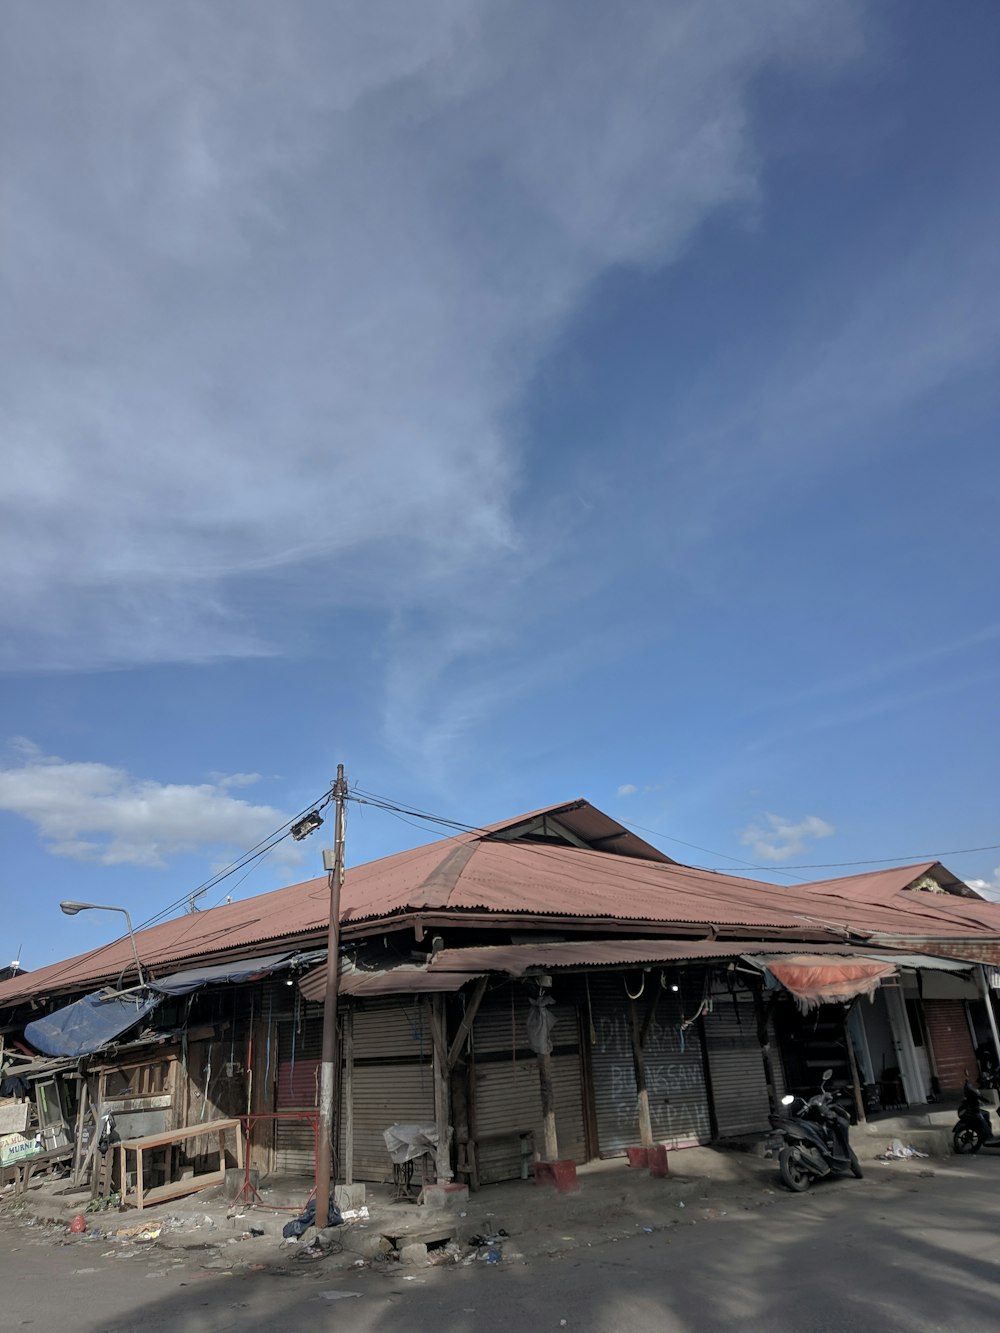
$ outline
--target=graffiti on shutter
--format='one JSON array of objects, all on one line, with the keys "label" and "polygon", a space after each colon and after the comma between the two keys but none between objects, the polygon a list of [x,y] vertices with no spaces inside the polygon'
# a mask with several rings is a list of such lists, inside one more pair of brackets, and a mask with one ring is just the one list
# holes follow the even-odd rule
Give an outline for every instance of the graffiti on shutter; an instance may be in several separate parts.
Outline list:
[{"label": "graffiti on shutter", "polygon": [[[654,1141],[677,1147],[709,1141],[711,1132],[700,1040],[696,1024],[681,1031],[684,998],[694,1013],[701,998],[701,974],[690,974],[682,993],[665,990],[660,994],[644,1045],[646,1076]],[[591,1006],[596,1039],[591,1054],[600,1156],[618,1155],[639,1143],[637,1097],[630,1030],[628,999],[622,974],[590,978]],[[654,985],[660,985],[658,973],[650,973],[648,987],[638,1001],[641,1023],[648,1013]]]}]

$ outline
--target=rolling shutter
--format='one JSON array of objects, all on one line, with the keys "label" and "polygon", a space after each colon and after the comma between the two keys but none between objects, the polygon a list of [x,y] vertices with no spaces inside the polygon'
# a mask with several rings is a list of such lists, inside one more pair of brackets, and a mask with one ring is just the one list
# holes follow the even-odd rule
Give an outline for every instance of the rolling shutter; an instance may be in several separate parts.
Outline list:
[{"label": "rolling shutter", "polygon": [[[660,995],[644,1046],[647,1087],[654,1140],[676,1148],[710,1141],[711,1132],[700,1040],[696,1024],[681,1032],[682,1002],[681,993],[665,990]],[[628,1000],[622,975],[593,976],[590,980],[591,1008],[596,1039],[591,1054],[600,1155],[606,1157],[624,1153],[628,1147],[639,1145],[637,1098],[630,1032]],[[639,1000],[641,1022],[645,1018],[651,998],[648,992]],[[700,993],[700,988],[686,982],[685,988]]]},{"label": "rolling shutter", "polygon": [[[523,988],[505,987],[485,1001],[474,1023],[475,1079],[473,1113],[480,1180],[485,1183],[518,1178],[523,1167],[519,1131],[532,1130],[536,1152],[544,1152],[540,1090],[537,1059],[527,1042],[525,1024],[529,1000]],[[554,1009],[552,1072],[560,1158],[583,1162],[586,1155],[577,1010],[573,1005],[557,1004]]]},{"label": "rolling shutter", "polygon": [[[408,998],[405,1002],[397,999],[373,1000],[355,1004],[353,1088],[354,1118],[354,1180],[378,1182],[392,1179],[392,1167],[382,1134],[392,1123],[425,1123],[434,1121],[430,1039],[423,1002]],[[303,1019],[279,1024],[279,1055],[276,1110],[317,1109],[322,1035],[322,1007],[309,1005]],[[275,1168],[281,1174],[307,1175],[314,1174],[314,1131],[308,1123],[279,1119],[275,1131]],[[343,1098],[346,1078],[341,1073],[341,1135],[337,1165],[343,1162]]]},{"label": "rolling shutter", "polygon": [[[768,1129],[770,1109],[761,1049],[757,1039],[757,1020],[752,995],[746,992],[731,994],[727,991],[713,995],[713,1010],[703,1018],[717,1128],[720,1137],[741,1135]],[[776,1044],[772,1042],[771,1058],[776,1084],[780,1080],[776,1066],[780,1066]]]},{"label": "rolling shutter", "polygon": [[382,1135],[393,1123],[434,1123],[434,1110],[431,1039],[425,1003],[419,998],[371,1000],[355,1008],[353,1092],[354,1110],[354,1153],[353,1172],[355,1180],[376,1182],[392,1180],[392,1165]]}]

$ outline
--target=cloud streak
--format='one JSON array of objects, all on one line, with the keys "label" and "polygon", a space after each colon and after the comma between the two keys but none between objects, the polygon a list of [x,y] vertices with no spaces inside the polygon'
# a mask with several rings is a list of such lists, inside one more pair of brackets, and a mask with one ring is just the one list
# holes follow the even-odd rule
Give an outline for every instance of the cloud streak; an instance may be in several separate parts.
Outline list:
[{"label": "cloud streak", "polygon": [[855,7],[847,0],[750,0],[736,9],[725,3],[511,6],[443,0],[418,10],[401,0],[355,7],[257,3],[202,5],[16,7],[9,18],[7,50],[19,51],[0,90],[0,114],[18,129],[7,145],[8,234],[0,264],[9,333],[2,350],[5,483],[0,509],[2,665],[84,667],[267,654],[276,648],[246,589],[293,570],[318,570],[324,598],[345,597],[320,576],[337,565],[340,587],[387,608],[469,604],[501,566],[513,578],[539,560],[512,513],[524,475],[507,418],[539,360],[601,273],[614,264],[662,264],[679,256],[701,222],[719,208],[755,200],[759,167],[747,99],[763,67],[831,69],[858,49]]}]

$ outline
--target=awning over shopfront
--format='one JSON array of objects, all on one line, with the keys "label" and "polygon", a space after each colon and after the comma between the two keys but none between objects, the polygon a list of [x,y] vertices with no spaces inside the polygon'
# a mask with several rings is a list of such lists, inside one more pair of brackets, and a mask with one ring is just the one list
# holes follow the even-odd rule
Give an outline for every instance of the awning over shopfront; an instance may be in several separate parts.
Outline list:
[{"label": "awning over shopfront", "polygon": [[324,956],[325,951],[287,951],[280,954],[240,960],[188,970],[149,981],[145,987],[119,993],[106,989],[95,992],[51,1014],[25,1025],[25,1039],[37,1050],[48,1056],[75,1057],[96,1053],[136,1026],[168,998],[183,996],[208,985],[254,981],[270,974],[313,963]]},{"label": "awning over shopfront", "polygon": [[326,955],[324,950],[306,952],[294,951],[260,957],[239,959],[216,965],[190,969],[150,981],[149,988],[163,996],[181,996],[208,985],[231,983],[251,982],[277,972],[310,965]]},{"label": "awning over shopfront", "polygon": [[[354,968],[348,965],[340,970],[338,994],[360,997],[415,993],[447,993],[457,991],[466,983],[482,973],[433,971],[426,966],[402,965],[393,967],[369,969]],[[317,1003],[323,1002],[326,986],[326,967],[316,967],[299,981],[299,988],[305,999]]]},{"label": "awning over shopfront", "polygon": [[801,1011],[805,1013],[823,1004],[849,1001],[860,995],[871,996],[885,978],[897,974],[895,962],[860,956],[837,958],[817,954],[769,955],[754,956],[748,960],[766,969],[794,998]]},{"label": "awning over shopfront", "polygon": [[56,1012],[26,1025],[24,1032],[27,1042],[43,1054],[56,1057],[76,1057],[94,1053],[140,1022],[161,1003],[162,997],[158,995],[119,995],[104,991],[91,994]]}]

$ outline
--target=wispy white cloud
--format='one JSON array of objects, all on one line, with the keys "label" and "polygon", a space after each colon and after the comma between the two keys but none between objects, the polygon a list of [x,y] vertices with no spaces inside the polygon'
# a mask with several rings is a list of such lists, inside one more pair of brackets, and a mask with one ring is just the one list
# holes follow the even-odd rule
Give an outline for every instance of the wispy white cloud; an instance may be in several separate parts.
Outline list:
[{"label": "wispy white cloud", "polygon": [[804,852],[810,841],[831,836],[835,831],[833,826],[819,816],[809,815],[795,821],[766,812],[763,817],[763,824],[752,825],[745,829],[741,836],[741,843],[751,848],[754,855],[762,860],[779,861],[788,860],[791,856]]},{"label": "wispy white cloud", "polygon": [[[110,866],[126,864],[160,868],[182,853],[213,853],[224,847],[241,853],[280,827],[289,818],[284,812],[263,804],[254,805],[232,796],[224,782],[188,784],[166,783],[136,777],[122,769],[96,762],[68,761],[44,753],[23,738],[11,748],[13,759],[0,767],[0,809],[17,815],[34,825],[51,854]],[[301,849],[286,841],[275,852],[277,859],[291,862],[301,859]]]},{"label": "wispy white cloud", "polygon": [[222,789],[241,788],[254,785],[262,780],[262,775],[257,773],[245,773],[239,772],[231,774],[211,774],[210,778],[213,783]]},{"label": "wispy white cloud", "polygon": [[995,901],[1000,899],[1000,866],[997,865],[989,879],[977,878],[970,879],[966,881],[969,886],[985,897]]},{"label": "wispy white cloud", "polygon": [[639,789],[635,784],[630,783],[626,783],[619,786],[616,791],[617,797],[628,797],[637,793]]},{"label": "wispy white cloud", "polygon": [[322,601],[362,597],[388,609],[453,605],[457,622],[482,615],[483,586],[538,564],[511,510],[523,477],[507,416],[542,354],[607,266],[671,262],[714,209],[756,199],[760,155],[748,113],[750,89],[765,66],[827,71],[859,50],[855,0],[746,0],[746,4],[634,1],[619,6],[441,1],[420,8],[401,0],[326,10],[303,1],[121,6],[65,3],[12,10],[5,41],[26,58],[11,64],[0,91],[0,114],[17,127],[5,150],[6,233],[0,268],[5,304],[4,483],[0,514],[2,659],[8,666],[85,666],[252,655],[276,651],[246,584],[307,567]]}]

